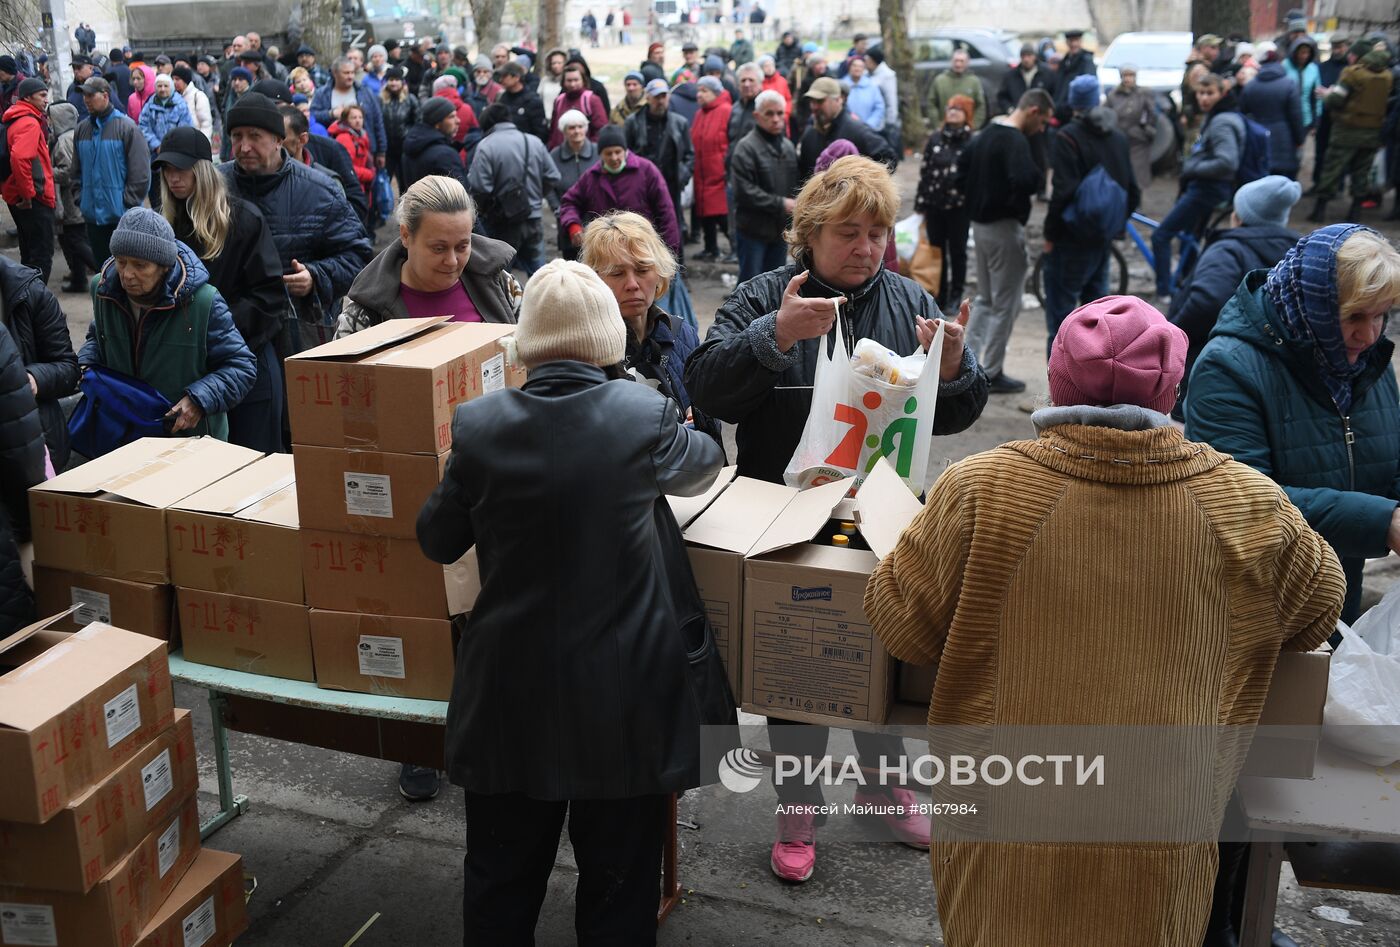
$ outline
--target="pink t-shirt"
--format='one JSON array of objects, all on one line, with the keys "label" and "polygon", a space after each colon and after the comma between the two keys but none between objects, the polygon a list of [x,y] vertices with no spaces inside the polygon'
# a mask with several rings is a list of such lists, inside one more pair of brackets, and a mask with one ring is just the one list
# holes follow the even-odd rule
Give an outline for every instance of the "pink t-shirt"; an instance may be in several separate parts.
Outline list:
[{"label": "pink t-shirt", "polygon": [[453,321],[464,322],[483,322],[482,318],[459,280],[446,290],[437,292],[420,292],[402,283],[399,288],[409,317],[419,318],[451,314]]}]

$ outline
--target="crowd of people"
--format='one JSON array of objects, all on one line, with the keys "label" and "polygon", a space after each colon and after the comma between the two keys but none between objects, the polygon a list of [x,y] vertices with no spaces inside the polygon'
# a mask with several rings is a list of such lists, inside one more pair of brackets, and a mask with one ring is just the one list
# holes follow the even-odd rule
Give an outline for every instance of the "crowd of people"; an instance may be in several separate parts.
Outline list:
[{"label": "crowd of people", "polygon": [[[898,80],[879,45],[859,33],[841,56],[786,31],[768,53],[737,32],[729,48],[650,45],[615,102],[579,50],[385,43],[320,61],[309,45],[282,54],[250,31],[216,58],[95,52],[96,36],[80,25],[73,83],[56,102],[46,77],[0,55],[0,96],[10,168],[2,192],[19,235],[21,264],[0,258],[0,634],[33,612],[13,544],[29,531],[24,489],[75,462],[60,401],[97,367],[155,390],[169,435],[206,434],[269,453],[289,450],[282,363],[292,353],[391,319],[450,313],[455,321],[516,324],[512,356],[529,370],[526,386],[458,409],[446,477],[418,519],[424,553],[446,563],[478,544],[484,581],[460,654],[448,729],[448,776],[467,790],[469,846],[464,906],[468,943],[528,942],[565,813],[580,864],[580,939],[645,944],[653,939],[664,795],[697,785],[694,709],[678,634],[694,589],[663,494],[701,491],[726,458],[721,424],[734,425],[739,474],[779,484],[809,416],[816,366],[834,333],[911,353],[944,331],[935,437],[974,427],[991,396],[1025,390],[1004,368],[1029,266],[1026,231],[1036,201],[1045,202],[1043,269],[1050,405],[1031,415],[1038,435],[957,463],[932,484],[924,510],[870,582],[868,616],[893,655],[940,666],[930,723],[1054,722],[1075,707],[1079,686],[996,674],[998,645],[1052,626],[1073,634],[1018,652],[1028,666],[1052,667],[1081,654],[1213,653],[1229,657],[1175,676],[1166,662],[1098,678],[1100,723],[1253,722],[1258,700],[1218,707],[1219,692],[1259,694],[1280,649],[1311,649],[1359,613],[1363,560],[1400,550],[1400,405],[1385,320],[1400,300],[1400,252],[1357,219],[1397,175],[1400,116],[1394,46],[1382,37],[1331,36],[1327,61],[1295,21],[1280,38],[1255,45],[1202,35],[1182,71],[1180,196],[1153,235],[1157,303],[1107,295],[1109,250],[1150,184],[1162,105],[1126,63],[1106,90],[1080,32],[1025,47],[996,90],[988,87],[960,48],[922,96],[929,121],[913,203],[941,271],[926,283],[900,274],[892,237],[902,198],[893,173],[906,154]],[[1238,851],[1181,844],[1149,893],[1137,882],[1145,854],[1089,846],[1060,854],[1012,844],[992,856],[964,842],[940,842],[904,787],[864,788],[892,841],[929,850],[947,943],[1081,942],[1087,900],[1137,903],[1133,933],[1106,931],[1095,942],[1229,943]],[[791,884],[813,877],[821,788],[782,783],[771,870]],[[494,708],[524,668],[560,683],[556,708],[513,737]],[[1290,228],[1305,140],[1315,135],[1314,222],[1349,179],[1353,200],[1343,220],[1304,236]],[[683,274],[690,261],[738,263],[738,281],[703,338]],[[613,761],[499,755],[515,739],[591,742],[619,731],[640,734]],[[65,290],[89,294],[93,320],[77,352],[49,282],[55,241],[69,266]],[[822,756],[828,731],[771,718],[775,753]],[[1217,224],[1193,268],[1177,278],[1172,242]],[[895,737],[857,733],[856,749],[867,766],[904,752]],[[410,800],[436,796],[438,772],[405,765],[399,789]],[[519,504],[566,490],[579,501],[535,543],[557,504]],[[1143,575],[1163,577],[1153,593],[1105,600],[1103,584],[1126,589]],[[534,593],[543,575],[575,603],[565,617]],[[1147,611],[1156,594],[1179,598],[1180,611]],[[1104,551],[1101,570],[1080,568],[1088,547]],[[1219,606],[1237,597],[1259,605],[1245,616]],[[600,679],[617,681],[616,694],[594,707]],[[397,232],[375,252],[392,203]],[[1013,553],[1033,580],[1010,583]]]}]

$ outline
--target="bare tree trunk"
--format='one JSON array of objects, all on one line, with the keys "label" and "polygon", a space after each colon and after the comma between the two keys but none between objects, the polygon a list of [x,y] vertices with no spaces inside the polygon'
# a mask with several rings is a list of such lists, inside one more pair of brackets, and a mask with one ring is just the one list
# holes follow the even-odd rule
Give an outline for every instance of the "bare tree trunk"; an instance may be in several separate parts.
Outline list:
[{"label": "bare tree trunk", "polygon": [[332,61],[343,52],[343,21],[341,0],[304,0],[302,7],[303,15],[303,40],[313,48],[326,68],[330,67]]},{"label": "bare tree trunk", "polygon": [[475,25],[479,48],[486,51],[500,42],[501,24],[506,0],[469,0]]},{"label": "bare tree trunk", "polygon": [[545,70],[544,55],[548,50],[562,46],[561,27],[563,0],[539,0],[539,8],[537,18],[539,26],[537,37],[537,48],[540,53],[536,65],[543,76]]},{"label": "bare tree trunk", "polygon": [[1225,36],[1235,33],[1248,36],[1250,31],[1250,0],[1192,0],[1191,10],[1192,16],[1191,24],[1193,33],[1197,36],[1209,33]]},{"label": "bare tree trunk", "polygon": [[879,15],[881,26],[881,44],[888,64],[896,73],[903,141],[906,147],[919,151],[927,134],[927,128],[923,118],[915,76],[913,55],[909,44],[903,3],[898,0],[879,0]]}]

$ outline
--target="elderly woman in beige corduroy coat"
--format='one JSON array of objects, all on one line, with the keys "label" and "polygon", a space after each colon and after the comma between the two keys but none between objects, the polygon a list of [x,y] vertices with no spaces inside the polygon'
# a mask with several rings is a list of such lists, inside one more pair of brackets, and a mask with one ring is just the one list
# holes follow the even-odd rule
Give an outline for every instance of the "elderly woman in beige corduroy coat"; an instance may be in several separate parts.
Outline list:
[{"label": "elderly woman in beige corduroy coat", "polygon": [[1245,749],[1235,738],[1257,721],[1280,650],[1312,650],[1328,638],[1340,612],[1346,585],[1335,554],[1270,480],[1203,444],[1187,442],[1167,418],[1183,369],[1187,340],[1157,312],[1135,297],[1109,297],[1076,310],[1059,329],[1049,367],[1053,406],[1033,415],[1039,436],[966,458],[939,477],[922,511],[873,575],[864,602],[873,627],[892,654],[905,661],[939,665],[928,718],[934,755],[1012,745],[1037,753],[1104,753],[1103,787],[934,786],[934,802],[981,802],[978,813],[935,817],[931,856],[939,915],[948,947],[1065,947],[1069,945],[1199,947],[1206,928],[1217,861],[1215,837]]}]

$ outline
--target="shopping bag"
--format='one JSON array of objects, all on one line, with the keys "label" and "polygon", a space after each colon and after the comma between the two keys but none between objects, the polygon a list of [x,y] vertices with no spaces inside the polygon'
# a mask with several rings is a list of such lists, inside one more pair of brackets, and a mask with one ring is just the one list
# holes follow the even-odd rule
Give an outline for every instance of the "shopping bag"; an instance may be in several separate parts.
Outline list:
[{"label": "shopping bag", "polygon": [[95,363],[87,367],[80,382],[82,397],[69,420],[68,427],[72,448],[87,459],[95,459],[141,437],[166,435],[165,415],[173,405],[159,392],[145,381]]},{"label": "shopping bag", "polygon": [[896,246],[896,256],[902,268],[907,266],[914,255],[919,242],[924,238],[923,215],[915,213],[896,223],[894,230],[894,235]]},{"label": "shopping bag", "polygon": [[937,398],[944,326],[940,320],[918,382],[913,386],[890,384],[854,371],[843,337],[839,306],[835,323],[835,346],[828,356],[825,337],[819,341],[811,407],[799,444],[784,472],[785,483],[802,489],[849,477],[852,495],[881,456],[886,458],[915,495],[923,495]]},{"label": "shopping bag", "polygon": [[[937,299],[941,291],[941,278],[943,262],[942,248],[934,246],[928,242],[926,236],[921,235],[912,260],[907,270],[909,276],[917,281],[923,288]],[[941,305],[948,305],[948,300],[940,300]]]},{"label": "shopping bag", "polygon": [[1400,626],[1400,582],[1386,593],[1381,602],[1361,617],[1353,628],[1337,624],[1343,639],[1332,654],[1328,695],[1324,711],[1324,737],[1330,743],[1369,765],[1386,766],[1400,759]]},{"label": "shopping bag", "polygon": [[395,202],[391,180],[387,170],[379,169],[376,173],[372,187],[373,206],[376,217],[381,222],[386,221],[393,211]]}]

